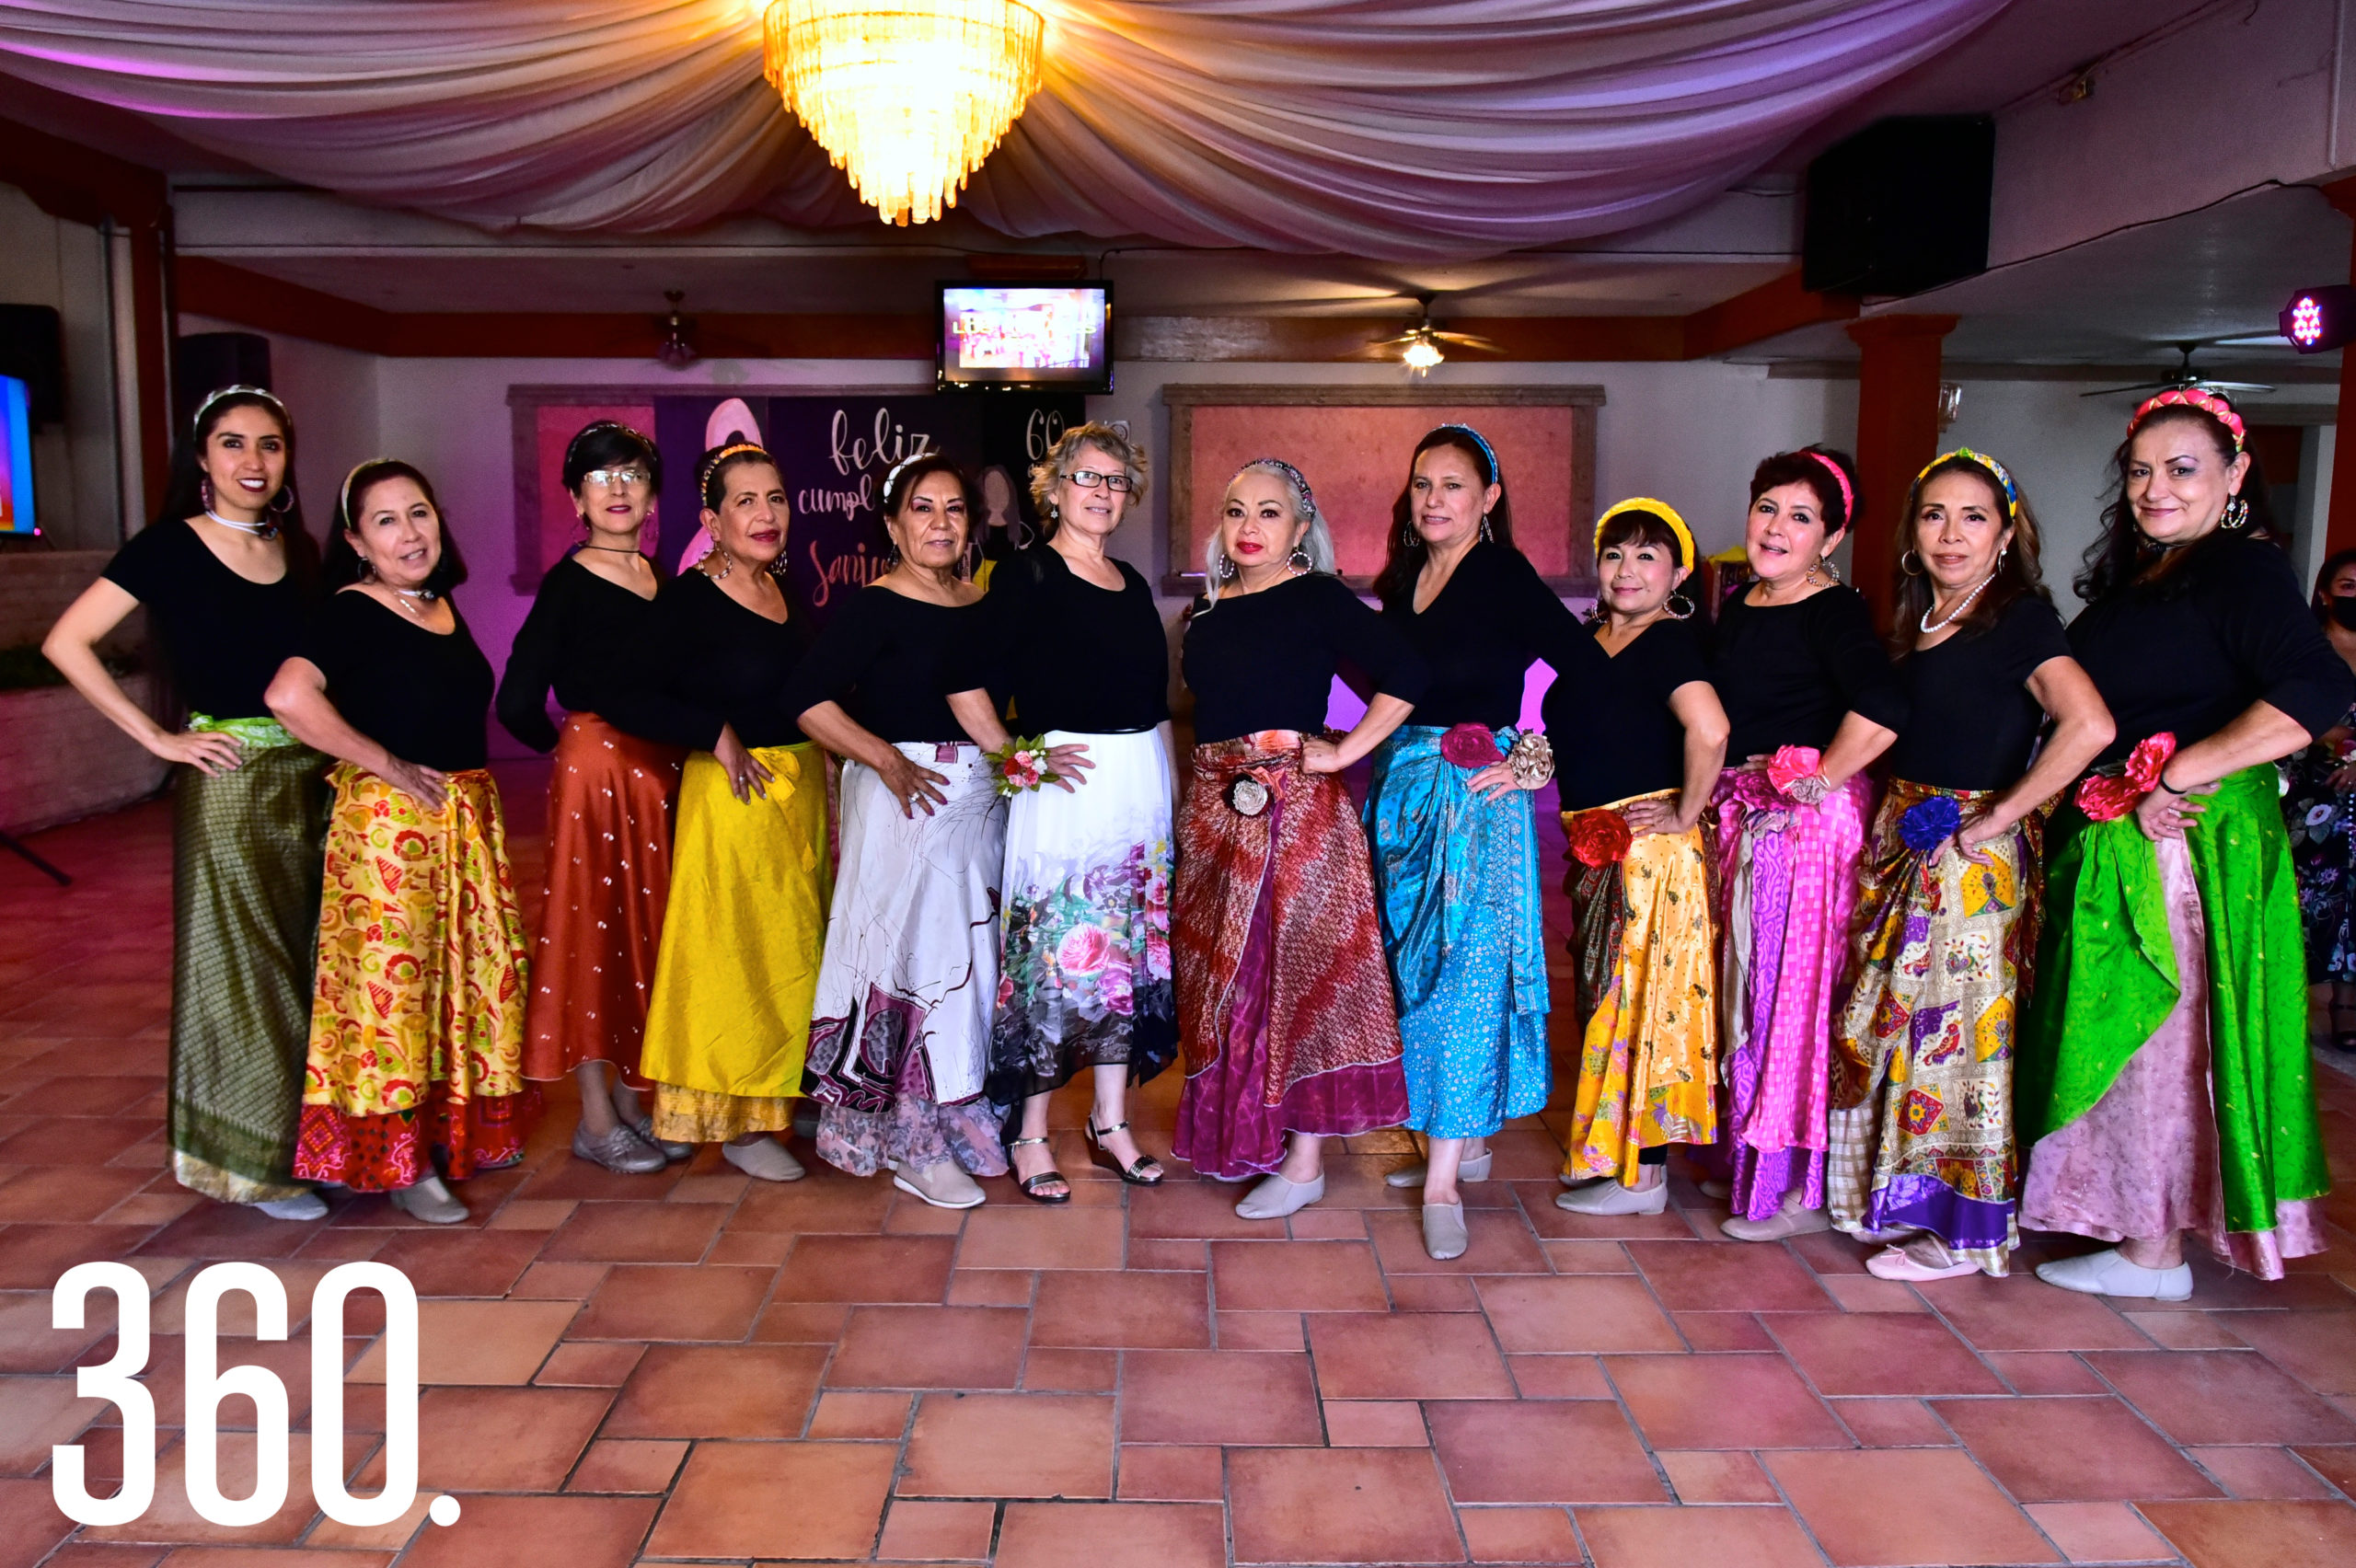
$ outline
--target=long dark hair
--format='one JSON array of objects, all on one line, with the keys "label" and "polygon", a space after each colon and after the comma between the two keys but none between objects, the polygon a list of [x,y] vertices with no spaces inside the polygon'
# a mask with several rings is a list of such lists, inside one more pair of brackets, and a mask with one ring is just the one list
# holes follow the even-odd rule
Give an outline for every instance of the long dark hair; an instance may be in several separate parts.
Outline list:
[{"label": "long dark hair", "polygon": [[1464,455],[1485,487],[1494,484],[1500,490],[1497,502],[1486,514],[1489,540],[1507,549],[1518,549],[1513,539],[1510,497],[1498,465],[1484,438],[1465,425],[1447,424],[1433,429],[1417,444],[1411,455],[1407,478],[1393,504],[1392,526],[1387,538],[1385,563],[1373,582],[1376,597],[1386,606],[1411,600],[1415,584],[1429,551],[1413,523],[1415,463],[1426,452],[1444,445]]},{"label": "long dark hair", "polygon": [[370,490],[385,480],[405,478],[415,483],[434,513],[440,536],[440,550],[436,566],[420,588],[427,594],[445,596],[466,581],[468,572],[447,517],[425,475],[414,466],[399,459],[376,458],[358,466],[347,478],[338,501],[336,525],[328,544],[323,569],[326,586],[331,592],[365,580],[363,559],[352,541],[359,508]]},{"label": "long dark hair", "polygon": [[[2229,466],[2238,455],[2234,432],[2212,412],[2189,403],[2158,407],[2131,427],[2112,455],[2108,502],[2102,512],[2104,531],[2087,549],[2073,585],[2080,599],[2091,605],[2128,584],[2168,551],[2143,536],[2126,495],[2134,437],[2143,430],[2169,423],[2186,423],[2199,429],[2214,448],[2222,463]],[[2254,453],[2238,493],[2250,509],[2246,526],[2231,531],[2220,527],[2189,546],[2174,551],[2162,594],[2171,594],[2194,581],[2181,570],[2184,563],[2221,542],[2240,536],[2262,538],[2278,545],[2260,465]]]},{"label": "long dark hair", "polygon": [[195,516],[206,511],[205,478],[200,459],[212,433],[229,412],[246,408],[260,409],[278,424],[285,447],[286,466],[283,487],[265,510],[265,516],[277,524],[283,540],[288,571],[300,588],[315,591],[321,579],[321,559],[317,541],[306,530],[295,480],[296,435],[291,417],[279,398],[259,387],[217,391],[204,401],[187,438],[175,443],[162,502],[155,521],[165,524]]},{"label": "long dark hair", "polygon": [[1933,581],[1923,565],[1910,571],[1904,564],[1910,556],[1920,557],[1914,532],[1925,489],[1934,479],[1952,473],[1969,476],[1986,487],[1994,502],[1993,512],[2004,515],[2013,534],[1992,579],[1956,622],[1961,635],[1975,635],[1994,627],[2007,607],[2025,594],[2051,602],[2041,577],[2041,535],[2031,507],[2016,484],[2008,490],[2004,479],[1976,457],[1956,453],[1945,456],[1917,477],[1908,491],[1904,509],[1893,531],[1893,623],[1888,640],[1895,654],[1911,652],[1921,635],[1920,623],[1936,600]]}]

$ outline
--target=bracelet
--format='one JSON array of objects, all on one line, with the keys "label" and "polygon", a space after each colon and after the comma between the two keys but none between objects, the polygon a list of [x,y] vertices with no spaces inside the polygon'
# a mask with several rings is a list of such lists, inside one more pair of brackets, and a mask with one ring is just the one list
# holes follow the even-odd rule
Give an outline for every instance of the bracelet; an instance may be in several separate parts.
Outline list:
[{"label": "bracelet", "polygon": [[2165,774],[2165,767],[2154,777],[2154,781],[2160,790],[2173,796],[2180,798],[2184,797],[2189,791],[2177,789],[2167,783]]},{"label": "bracelet", "polygon": [[1542,731],[1529,731],[1519,734],[1504,759],[1516,782],[1524,790],[1534,790],[1542,787],[1553,777],[1554,761],[1550,742]]}]

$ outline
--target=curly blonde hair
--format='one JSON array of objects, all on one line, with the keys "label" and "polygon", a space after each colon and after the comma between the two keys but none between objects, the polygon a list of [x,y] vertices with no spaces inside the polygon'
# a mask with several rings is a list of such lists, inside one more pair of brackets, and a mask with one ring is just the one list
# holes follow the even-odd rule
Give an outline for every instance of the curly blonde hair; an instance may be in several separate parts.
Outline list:
[{"label": "curly blonde hair", "polygon": [[1130,484],[1129,503],[1134,506],[1145,498],[1149,481],[1149,462],[1143,444],[1130,437],[1127,421],[1091,421],[1068,428],[1029,471],[1030,491],[1039,514],[1044,519],[1043,536],[1052,537],[1061,524],[1051,500],[1056,484],[1082,446],[1094,446],[1120,462]]}]

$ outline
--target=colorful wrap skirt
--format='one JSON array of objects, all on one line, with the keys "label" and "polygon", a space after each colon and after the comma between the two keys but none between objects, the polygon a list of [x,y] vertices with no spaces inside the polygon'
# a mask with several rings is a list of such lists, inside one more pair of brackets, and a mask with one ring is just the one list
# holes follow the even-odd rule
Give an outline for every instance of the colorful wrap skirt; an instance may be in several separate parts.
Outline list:
[{"label": "colorful wrap skirt", "polygon": [[[1383,953],[1365,836],[1341,777],[1306,773],[1299,767],[1302,736],[1288,731],[1261,732],[1195,748],[1181,818],[1175,950],[1180,1019],[1189,1074],[1179,1104],[1173,1151],[1206,1174],[1228,1180],[1276,1170],[1290,1133],[1345,1136],[1403,1123],[1410,1113],[1396,1005]],[[1265,790],[1265,809],[1249,816],[1230,801],[1230,788],[1242,778]]]},{"label": "colorful wrap skirt", "polygon": [[2274,767],[2261,765],[2227,776],[2181,840],[2147,840],[2132,814],[2097,824],[2066,803],[2052,824],[2037,991],[2027,1012],[2015,1084],[2020,1138],[2030,1149],[2021,1223],[2115,1241],[2193,1231],[2224,1261],[2269,1279],[2281,1276],[2284,1261],[2323,1250],[2322,1198],[2329,1186],[2312,1080],[2298,910]]},{"label": "colorful wrap skirt", "polygon": [[[1374,752],[1371,790],[1362,815],[1371,847],[1380,928],[1397,997],[1411,1128],[1436,1138],[1480,1138],[1545,1107],[1550,1081],[1547,1027],[1549,1007],[1536,837],[1528,792],[1518,789],[1492,801],[1467,788],[1472,773],[1441,755],[1442,727],[1407,724],[1385,740]],[[1494,732],[1500,755],[1518,740],[1517,729]]]},{"label": "colorful wrap skirt", "polygon": [[1959,1260],[2001,1277],[2017,1243],[2016,1159],[2013,1131],[2012,1086],[2018,1010],[2028,991],[2038,927],[2043,818],[2034,813],[1981,848],[1985,866],[1950,848],[1934,861],[1906,843],[1900,821],[1908,811],[1934,797],[1951,798],[1965,816],[1986,806],[1993,792],[1945,790],[1895,778],[1888,783],[1860,876],[1852,988],[1836,1027],[1828,1206],[1836,1228],[1859,1236],[1927,1230]]},{"label": "colorful wrap skirt", "polygon": [[[1642,1152],[1671,1144],[1709,1145],[1715,1137],[1719,999],[1707,850],[1700,825],[1679,834],[1647,834],[1631,838],[1624,859],[1590,867],[1574,858],[1565,883],[1572,902],[1578,1014],[1585,1020],[1579,1070],[1564,1174],[1574,1181],[1611,1176],[1631,1188],[1639,1183]],[[1618,812],[1640,800],[1676,800],[1677,790],[1630,797],[1597,810]],[[1582,813],[1565,813],[1565,832],[1571,836]]]},{"label": "colorful wrap skirt", "polygon": [[327,839],[317,975],[295,1175],[365,1192],[395,1191],[433,1174],[437,1149],[454,1181],[519,1159],[540,1101],[520,1068],[528,956],[505,846],[499,792],[486,769],[450,773],[444,804],[433,808],[371,772],[340,762],[329,772],[336,797]]},{"label": "colorful wrap skirt", "polygon": [[565,720],[554,755],[549,788],[546,893],[531,969],[523,1062],[528,1078],[555,1080],[588,1061],[609,1061],[628,1085],[641,1088],[640,1055],[669,884],[673,809],[684,753],[626,734],[592,713],[574,713]]},{"label": "colorful wrap skirt", "polygon": [[653,1120],[658,1138],[685,1143],[723,1142],[746,1134],[791,1128],[792,1098],[801,1092],[828,901],[826,771],[818,748],[807,742],[751,751],[773,773],[764,794],[737,801],[722,765],[709,752],[691,753],[682,771],[671,882],[640,1070],[656,1087]]},{"label": "colorful wrap skirt", "polygon": [[1126,1066],[1131,1083],[1149,1081],[1176,1058],[1177,1035],[1171,958],[1172,809],[1168,743],[1158,730],[1116,733],[1047,732],[1049,745],[1084,744],[1094,766],[1072,792],[1049,785],[1013,796],[1007,817],[1003,881],[1004,909],[997,1009],[987,1093],[1001,1108],[1053,1090],[1094,1066]]},{"label": "colorful wrap skirt", "polygon": [[1814,806],[1799,805],[1778,792],[1762,766],[1748,766],[1723,773],[1713,797],[1721,915],[1722,1107],[1715,1161],[1730,1180],[1732,1213],[1753,1220],[1773,1216],[1788,1191],[1809,1209],[1824,1206],[1832,1008],[1847,957],[1847,934],[1872,788],[1863,776],[1854,777]]},{"label": "colorful wrap skirt", "polygon": [[248,1203],[290,1198],[306,1191],[293,1177],[316,966],[322,861],[330,796],[323,778],[329,762],[268,719],[214,721],[197,714],[191,731],[234,734],[242,744],[239,766],[220,775],[182,767],[175,787],[174,972],[167,1121],[173,1175],[181,1185],[220,1202]]},{"label": "colorful wrap skirt", "polygon": [[997,994],[999,895],[1007,813],[991,766],[974,744],[901,744],[897,749],[913,762],[948,778],[943,805],[909,816],[876,771],[854,760],[841,767],[840,858],[810,1029],[804,1091],[824,1107],[816,1144],[821,1158],[855,1175],[869,1176],[887,1163],[917,1170],[951,1159],[975,1175],[1004,1173],[999,1121],[983,1096]]}]

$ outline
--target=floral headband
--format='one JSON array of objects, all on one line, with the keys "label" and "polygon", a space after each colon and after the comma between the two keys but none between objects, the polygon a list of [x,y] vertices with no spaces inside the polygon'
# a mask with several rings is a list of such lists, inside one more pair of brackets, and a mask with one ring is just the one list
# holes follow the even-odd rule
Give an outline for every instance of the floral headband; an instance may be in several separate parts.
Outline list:
[{"label": "floral headband", "polygon": [[1821,466],[1833,478],[1843,503],[1843,529],[1855,520],[1855,513],[1854,492],[1849,479],[1840,464],[1821,453],[1804,448],[1799,455],[1812,459]]},{"label": "floral headband", "polygon": [[1305,477],[1295,466],[1281,458],[1264,456],[1248,461],[1238,474],[1256,468],[1273,468],[1283,474],[1299,491],[1305,513],[1313,518],[1317,513],[1312,489]]},{"label": "floral headband", "polygon": [[1444,431],[1457,433],[1470,438],[1485,457],[1491,471],[1492,482],[1502,485],[1504,481],[1502,467],[1494,450],[1484,435],[1469,425],[1459,423],[1449,423],[1438,427],[1432,433],[1437,434]]},{"label": "floral headband", "polygon": [[1665,502],[1647,497],[1634,497],[1619,502],[1605,511],[1598,520],[1595,532],[1595,550],[1600,555],[1604,527],[1614,516],[1632,512],[1644,512],[1657,516],[1668,525],[1678,541],[1680,552],[1680,567],[1690,571],[1695,564],[1696,549],[1690,529],[1679,513]]},{"label": "floral headband", "polygon": [[2161,409],[2178,406],[2194,409],[2212,416],[2229,431],[2237,457],[2245,449],[2246,436],[2244,421],[2225,398],[2199,387],[2184,387],[2165,391],[2146,400],[2136,409],[2129,422],[2128,432],[2130,438],[2150,415]]},{"label": "floral headband", "polygon": [[218,403],[232,397],[244,396],[260,398],[275,409],[283,423],[291,425],[291,419],[282,400],[268,389],[251,385],[238,384],[218,388],[208,394],[196,409],[191,423],[191,438],[202,430],[205,415]]},{"label": "floral headband", "polygon": [[1980,467],[1997,481],[2005,499],[2008,521],[2017,521],[2019,499],[2016,486],[2005,467],[1993,457],[1969,447],[1958,447],[1939,455],[1919,472],[1912,482],[1918,489],[1935,468],[1951,461],[1961,460]]}]

